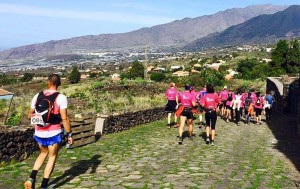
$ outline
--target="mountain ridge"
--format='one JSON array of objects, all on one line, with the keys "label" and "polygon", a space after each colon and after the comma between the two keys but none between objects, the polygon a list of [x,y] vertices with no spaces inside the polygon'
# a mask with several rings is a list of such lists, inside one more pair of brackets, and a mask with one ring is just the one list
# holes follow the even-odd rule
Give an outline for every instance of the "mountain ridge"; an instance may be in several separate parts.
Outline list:
[{"label": "mountain ridge", "polygon": [[232,26],[221,32],[212,34],[203,38],[198,39],[188,44],[184,49],[189,50],[198,50],[202,48],[206,48],[228,46],[243,44],[254,44],[274,42],[280,39],[286,38],[299,37],[300,35],[300,5],[293,5],[282,11],[269,15],[261,15],[253,18],[243,23],[233,26]]},{"label": "mountain ridge", "polygon": [[195,40],[216,32],[220,32],[228,28],[228,27],[242,23],[258,15],[265,14],[271,14],[283,10],[288,6],[277,6],[269,4],[265,5],[256,5],[243,8],[238,8],[228,9],[224,11],[220,11],[211,15],[206,15],[194,18],[186,18],[168,23],[155,26],[148,28],[142,28],[131,32],[115,34],[111,34],[89,35],[59,40],[52,40],[47,42],[23,46],[6,50],[0,52],[0,60],[14,59],[30,57],[35,57],[53,55],[61,53],[71,53],[84,50],[90,51],[119,49],[119,50],[132,48],[141,49],[146,46],[155,47],[182,47]]}]

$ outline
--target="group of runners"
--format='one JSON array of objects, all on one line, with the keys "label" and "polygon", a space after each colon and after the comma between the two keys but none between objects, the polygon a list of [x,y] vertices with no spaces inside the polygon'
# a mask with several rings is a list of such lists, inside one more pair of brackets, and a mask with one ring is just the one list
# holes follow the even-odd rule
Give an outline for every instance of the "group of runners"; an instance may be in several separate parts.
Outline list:
[{"label": "group of runners", "polygon": [[[264,95],[259,92],[254,92],[253,89],[248,92],[243,91],[240,89],[233,91],[228,90],[226,85],[219,93],[215,92],[214,87],[210,85],[204,86],[200,91],[196,91],[193,86],[187,85],[184,86],[184,90],[180,92],[175,88],[175,84],[171,83],[165,94],[168,101],[164,110],[168,113],[168,119],[167,128],[172,128],[170,126],[179,127],[179,144],[183,144],[183,136],[184,126],[187,125],[189,129],[189,136],[190,140],[194,136],[193,131],[193,120],[197,119],[195,115],[199,115],[199,129],[205,124],[206,135],[206,143],[209,144],[214,145],[216,123],[218,115],[228,123],[233,121],[238,127],[243,117],[246,124],[253,123],[258,125],[262,125],[262,114],[265,113],[267,122],[271,122],[272,118],[272,112],[275,100],[273,96],[269,91]],[[174,124],[171,124],[171,119],[173,112],[175,117]],[[180,118],[180,123],[176,122],[178,118]],[[203,121],[203,113],[205,118],[205,123]]]}]

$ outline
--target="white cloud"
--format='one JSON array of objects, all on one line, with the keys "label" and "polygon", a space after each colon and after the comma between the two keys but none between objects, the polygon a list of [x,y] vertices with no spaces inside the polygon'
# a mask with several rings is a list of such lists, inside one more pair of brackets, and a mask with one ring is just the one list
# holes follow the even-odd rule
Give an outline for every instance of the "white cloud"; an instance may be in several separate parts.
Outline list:
[{"label": "white cloud", "polygon": [[39,7],[25,6],[10,4],[0,4],[0,13],[5,13],[22,15],[35,16],[39,16],[55,18],[80,19],[81,20],[102,21],[120,23],[137,24],[149,26],[166,23],[174,20],[173,18],[153,16],[148,16],[129,14],[125,13],[111,12],[92,12],[78,11],[58,9],[40,8]]}]

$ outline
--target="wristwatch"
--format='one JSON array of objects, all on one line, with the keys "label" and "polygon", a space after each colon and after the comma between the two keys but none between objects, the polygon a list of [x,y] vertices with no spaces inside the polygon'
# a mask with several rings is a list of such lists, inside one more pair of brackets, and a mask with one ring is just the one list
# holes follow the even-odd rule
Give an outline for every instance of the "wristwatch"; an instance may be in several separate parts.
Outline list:
[{"label": "wristwatch", "polygon": [[72,136],[72,132],[68,132],[70,133],[67,133],[67,138],[71,138]]}]

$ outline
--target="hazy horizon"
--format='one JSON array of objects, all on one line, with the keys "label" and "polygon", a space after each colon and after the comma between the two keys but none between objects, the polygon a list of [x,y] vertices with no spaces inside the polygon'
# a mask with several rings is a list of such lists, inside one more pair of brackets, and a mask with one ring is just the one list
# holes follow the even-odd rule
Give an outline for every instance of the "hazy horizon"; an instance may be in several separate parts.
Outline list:
[{"label": "hazy horizon", "polygon": [[53,1],[49,2],[45,1],[31,0],[21,2],[16,0],[5,0],[0,3],[0,23],[1,27],[0,32],[0,50],[37,43],[41,43],[51,40],[58,40],[87,35],[94,35],[110,33],[111,34],[128,32],[142,28],[168,23],[176,20],[180,20],[187,17],[192,18],[209,15],[232,8],[243,8],[247,6],[267,4],[278,5],[293,5],[299,3],[295,0],[288,0],[283,2],[278,0],[261,1],[259,0],[247,0],[243,1],[225,0],[218,4],[215,2],[200,2],[196,0],[170,0],[160,1],[156,0],[149,2],[140,2],[137,0],[131,0],[123,1],[119,0],[111,2],[91,0],[82,2],[68,0],[64,1]]}]

